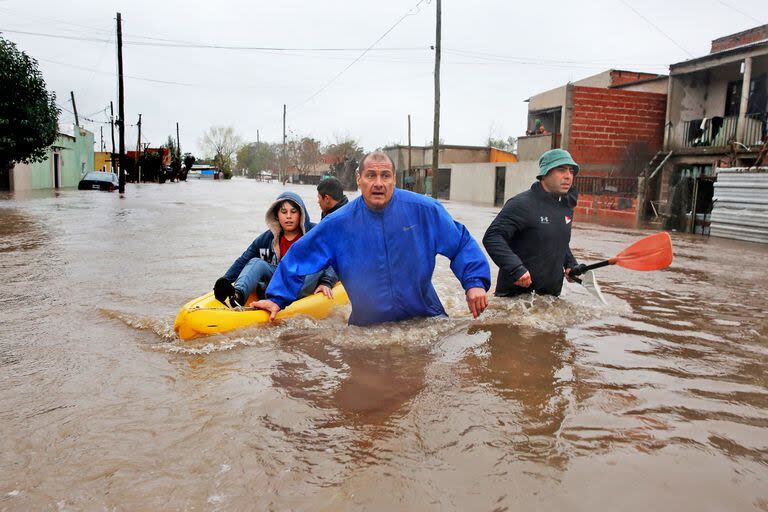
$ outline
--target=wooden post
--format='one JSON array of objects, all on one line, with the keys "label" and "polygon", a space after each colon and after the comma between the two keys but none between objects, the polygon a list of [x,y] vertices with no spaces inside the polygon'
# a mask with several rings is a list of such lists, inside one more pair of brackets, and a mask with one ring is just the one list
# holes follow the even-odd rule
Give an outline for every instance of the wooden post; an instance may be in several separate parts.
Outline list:
[{"label": "wooden post", "polygon": [[114,102],[110,101],[110,113],[111,135],[111,141],[112,145],[111,154],[111,172],[116,172],[116,167],[117,169],[115,158],[116,151],[115,144],[115,134],[114,129],[115,123],[114,114],[113,103]]},{"label": "wooden post", "polygon": [[125,191],[125,138],[124,105],[123,61],[122,56],[122,32],[121,13],[117,12],[117,48],[118,70],[118,99],[119,159],[120,166],[119,171],[119,193],[122,195]]},{"label": "wooden post", "polygon": [[[411,130],[411,116],[412,115],[408,114],[408,168],[406,176],[410,178],[412,167],[412,153]],[[405,181],[405,177],[404,179],[403,181]]]},{"label": "wooden post", "polygon": [[283,131],[282,154],[282,163],[281,168],[282,174],[280,177],[281,181],[286,180],[287,162],[286,135],[286,106],[284,103],[283,110]]},{"label": "wooden post", "polygon": [[439,180],[438,176],[439,156],[440,126],[440,70],[441,48],[441,0],[436,0],[436,30],[435,53],[434,88],[434,114],[432,168],[433,179],[432,182],[432,197],[438,198]]},{"label": "wooden post", "polygon": [[136,161],[135,163],[138,170],[138,181],[141,182],[141,172],[140,159],[142,146],[141,145],[141,128],[142,122],[141,120],[142,114],[139,114],[139,117],[137,125],[138,129],[137,147],[136,152]]},{"label": "wooden post", "polygon": [[73,108],[75,119],[75,123],[79,128],[79,119],[75,100],[74,93],[75,92],[71,91],[71,100]]}]

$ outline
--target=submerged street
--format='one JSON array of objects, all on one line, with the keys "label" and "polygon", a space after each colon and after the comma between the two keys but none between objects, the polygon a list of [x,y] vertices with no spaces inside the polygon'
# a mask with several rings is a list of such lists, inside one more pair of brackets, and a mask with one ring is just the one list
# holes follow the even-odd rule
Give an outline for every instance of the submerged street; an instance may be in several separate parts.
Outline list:
[{"label": "submerged street", "polygon": [[[252,239],[265,229],[264,209],[284,189],[299,193],[318,222],[315,186],[235,180],[130,185],[123,200],[113,193],[67,190],[0,195],[0,510],[556,510],[647,510],[649,497],[663,510],[768,510],[768,277],[764,269],[768,248],[763,245],[672,233],[676,259],[667,271],[643,273],[610,266],[596,271],[608,304],[604,306],[577,284],[565,284],[562,297],[491,298],[488,310],[473,322],[459,283],[441,257],[433,281],[450,316],[363,328],[346,326],[347,308],[320,322],[300,317],[270,328],[257,327],[183,343],[172,330],[180,305],[208,291]],[[575,217],[571,248],[581,263],[605,260],[652,231],[596,226]],[[499,208],[446,201],[447,210],[479,240]]]}]

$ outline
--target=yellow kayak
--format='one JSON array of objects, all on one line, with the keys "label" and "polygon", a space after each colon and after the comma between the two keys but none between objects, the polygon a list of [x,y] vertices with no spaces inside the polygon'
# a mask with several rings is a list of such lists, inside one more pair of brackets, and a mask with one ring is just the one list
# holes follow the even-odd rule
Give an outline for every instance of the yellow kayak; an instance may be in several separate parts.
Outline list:
[{"label": "yellow kayak", "polygon": [[[174,330],[182,340],[190,340],[199,336],[221,333],[257,324],[268,323],[269,315],[266,311],[249,309],[237,310],[228,308],[216,299],[212,292],[186,303],[180,310],[174,323]],[[348,295],[340,282],[333,289],[333,299],[329,299],[322,294],[315,294],[296,301],[278,313],[277,320],[299,315],[307,315],[317,319],[327,318],[334,307],[344,305],[349,303]],[[252,296],[247,303],[256,299]]]}]

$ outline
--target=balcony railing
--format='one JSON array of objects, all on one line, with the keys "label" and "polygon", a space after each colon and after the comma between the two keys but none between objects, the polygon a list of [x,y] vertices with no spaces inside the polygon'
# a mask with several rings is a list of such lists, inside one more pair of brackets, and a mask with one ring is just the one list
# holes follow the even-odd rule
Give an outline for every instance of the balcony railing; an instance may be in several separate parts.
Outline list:
[{"label": "balcony railing", "polygon": [[745,120],[744,138],[743,143],[748,146],[760,145],[766,135],[766,113],[756,113],[754,114],[747,114]]},{"label": "balcony railing", "polygon": [[681,142],[680,147],[719,147],[726,146],[735,139],[738,117],[736,116],[729,116],[725,117],[717,117],[684,122]]},{"label": "balcony railing", "polygon": [[[721,147],[728,146],[731,142],[736,140],[738,116],[728,116],[683,122],[683,129],[679,147]],[[743,141],[739,141],[748,146],[760,145],[766,135],[766,113],[754,113],[745,115]]]},{"label": "balcony railing", "polygon": [[615,177],[583,176],[577,175],[575,179],[575,185],[579,194],[600,195],[611,195],[621,197],[635,197],[637,194],[638,178],[634,177]]}]

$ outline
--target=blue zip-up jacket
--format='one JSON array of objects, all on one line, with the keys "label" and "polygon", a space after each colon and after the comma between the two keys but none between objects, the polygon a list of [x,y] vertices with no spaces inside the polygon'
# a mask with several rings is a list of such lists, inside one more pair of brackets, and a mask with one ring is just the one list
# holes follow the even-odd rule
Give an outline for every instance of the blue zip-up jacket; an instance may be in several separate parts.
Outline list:
[{"label": "blue zip-up jacket", "polygon": [[[301,211],[301,225],[304,236],[317,225],[311,221],[302,198],[295,193],[287,191],[280,194],[267,210],[265,214],[265,221],[269,229],[258,236],[231,266],[223,276],[233,283],[238,277],[247,263],[254,258],[260,258],[272,265],[277,265],[281,261],[279,247],[279,237],[281,229],[273,211],[287,199],[291,200],[299,206]],[[318,283],[332,287],[338,280],[332,271],[325,271]]]},{"label": "blue zip-up jacket", "polygon": [[352,304],[351,325],[363,325],[446,314],[431,281],[437,253],[451,259],[451,268],[465,289],[480,287],[488,290],[490,286],[490,270],[488,262],[477,243],[462,224],[455,222],[438,201],[405,190],[395,189],[390,201],[380,213],[369,209],[361,196],[327,217],[309,233],[296,242],[278,267],[266,291],[267,298],[282,307],[292,302],[300,291],[304,277],[331,265],[343,283]]}]

